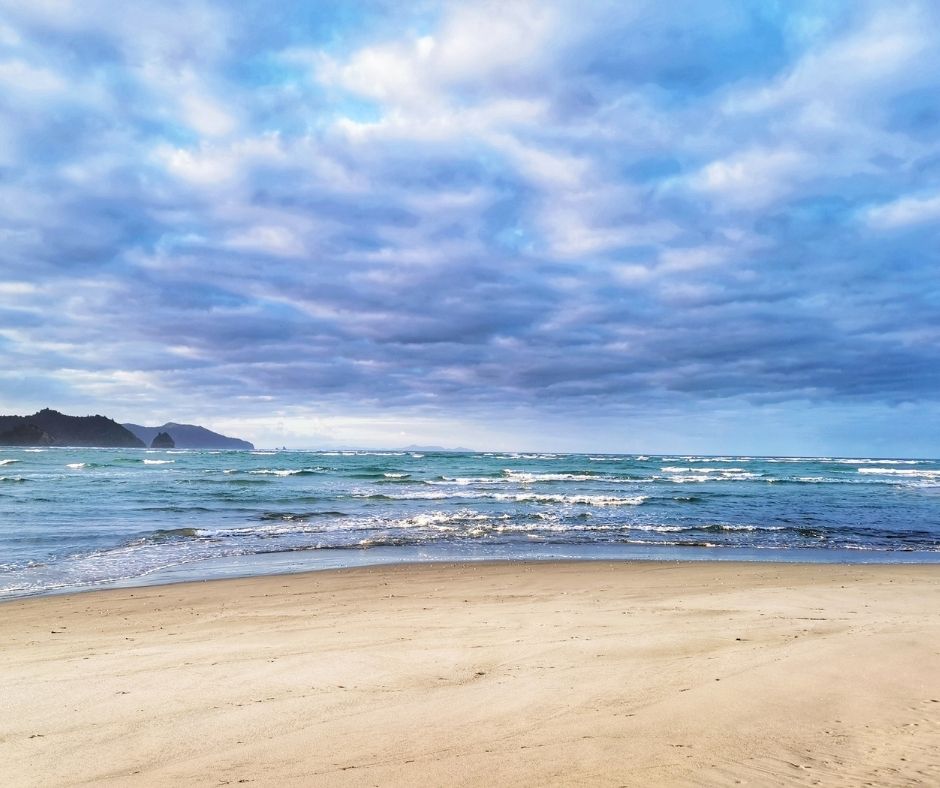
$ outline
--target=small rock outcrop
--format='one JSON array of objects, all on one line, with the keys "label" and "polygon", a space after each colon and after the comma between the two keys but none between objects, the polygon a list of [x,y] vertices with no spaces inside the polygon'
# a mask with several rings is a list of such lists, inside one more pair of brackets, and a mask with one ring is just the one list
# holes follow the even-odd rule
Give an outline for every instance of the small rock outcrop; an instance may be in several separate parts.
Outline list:
[{"label": "small rock outcrop", "polygon": [[170,449],[175,448],[175,442],[168,432],[159,432],[153,439],[149,448],[156,449]]}]

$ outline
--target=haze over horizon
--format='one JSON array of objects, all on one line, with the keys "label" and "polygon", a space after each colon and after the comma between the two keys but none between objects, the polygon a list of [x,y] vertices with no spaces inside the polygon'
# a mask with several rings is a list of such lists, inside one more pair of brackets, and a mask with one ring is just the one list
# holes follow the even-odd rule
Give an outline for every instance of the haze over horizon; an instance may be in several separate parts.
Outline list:
[{"label": "haze over horizon", "polygon": [[164,2],[0,2],[0,412],[27,414],[46,406],[75,415],[102,413],[124,423],[196,423],[265,447],[318,448],[434,444],[497,450],[914,457],[940,454],[940,7],[931,2],[653,3],[299,3]]}]

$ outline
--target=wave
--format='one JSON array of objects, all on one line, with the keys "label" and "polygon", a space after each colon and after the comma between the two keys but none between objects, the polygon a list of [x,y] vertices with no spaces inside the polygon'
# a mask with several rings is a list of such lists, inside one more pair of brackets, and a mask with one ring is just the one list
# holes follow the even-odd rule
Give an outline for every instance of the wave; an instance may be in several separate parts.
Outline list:
[{"label": "wave", "polygon": [[834,459],[828,461],[834,464],[857,465],[915,465],[928,463],[931,461],[925,460],[908,460],[898,459],[894,460],[884,459],[876,459],[861,458],[857,459]]},{"label": "wave", "polygon": [[177,480],[173,483],[183,485],[219,485],[239,486],[260,485],[271,485],[276,483],[272,480],[264,478],[253,478],[232,477],[223,479],[203,478],[183,478]]},{"label": "wave", "polygon": [[0,482],[9,483],[22,483],[28,481],[25,477],[19,476],[0,476]]},{"label": "wave", "polygon": [[258,519],[265,521],[269,521],[273,520],[290,522],[295,521],[300,521],[320,517],[334,517],[339,518],[350,516],[342,511],[332,510],[317,510],[319,511],[295,512],[266,512],[260,515]]},{"label": "wave", "polygon": [[417,528],[430,528],[453,525],[463,523],[504,521],[511,518],[510,514],[491,515],[473,511],[462,510],[454,512],[445,512],[439,511],[419,514],[412,517],[393,521],[393,527]]},{"label": "wave", "polygon": [[208,507],[200,506],[188,506],[166,505],[160,506],[147,506],[141,507],[141,511],[158,512],[182,513],[203,512],[213,512],[217,510]]},{"label": "wave", "polygon": [[875,467],[870,468],[858,468],[857,473],[862,474],[889,476],[897,476],[934,479],[935,478],[940,478],[940,470],[933,469],[929,470],[925,469],[906,469]]},{"label": "wave", "polygon": [[718,472],[711,474],[704,471],[697,473],[678,474],[667,476],[655,476],[649,477],[649,481],[660,481],[674,483],[696,483],[722,481],[736,481],[767,480],[763,474],[750,472],[736,473],[729,473],[727,474]]},{"label": "wave", "polygon": [[[307,476],[318,475],[322,473],[324,469],[316,468],[306,468],[302,469],[260,469],[247,471],[254,475],[271,475],[280,477],[299,476]],[[233,469],[231,470],[226,470],[225,473],[235,473],[240,471]]]},{"label": "wave", "polygon": [[0,467],[10,465],[20,461],[17,459],[10,458],[6,459],[0,459]]},{"label": "wave", "polygon": [[660,471],[671,473],[681,473],[690,472],[724,474],[747,474],[753,472],[743,468],[716,468],[693,466],[663,466]]},{"label": "wave", "polygon": [[457,485],[464,486],[514,483],[522,485],[561,482],[634,483],[648,478],[640,476],[610,476],[595,472],[567,473],[557,473],[518,471],[510,469],[503,469],[501,473],[489,475],[458,477],[441,475],[435,479],[424,480],[423,484],[438,485]]},{"label": "wave", "polygon": [[185,538],[195,538],[198,534],[198,529],[194,528],[178,528],[176,529],[159,529],[149,534],[144,539],[151,542],[159,542]]},{"label": "wave", "polygon": [[527,493],[471,492],[458,491],[434,493],[416,492],[397,495],[381,494],[368,494],[355,497],[391,500],[436,500],[459,499],[488,500],[525,503],[547,503],[578,505],[613,506],[641,505],[650,498],[643,495],[624,497],[593,495],[576,495]]},{"label": "wave", "polygon": [[149,465],[158,465],[171,464],[175,463],[175,460],[158,460],[144,459],[142,464]]},{"label": "wave", "polygon": [[546,473],[517,471],[510,469],[505,469],[501,472],[507,480],[525,484],[544,482],[565,481],[594,481],[599,479],[603,480],[605,477],[599,476],[595,473]]}]

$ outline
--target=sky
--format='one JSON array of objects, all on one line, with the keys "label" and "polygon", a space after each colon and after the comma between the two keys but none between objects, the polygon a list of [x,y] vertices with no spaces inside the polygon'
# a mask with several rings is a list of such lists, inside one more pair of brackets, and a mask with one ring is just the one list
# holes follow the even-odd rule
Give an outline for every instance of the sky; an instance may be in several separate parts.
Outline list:
[{"label": "sky", "polygon": [[938,456],[940,437],[940,5],[929,0],[526,2],[263,2],[0,0],[0,412],[30,413],[46,405],[72,414],[104,413],[120,421],[200,423],[269,446],[301,448],[422,444],[554,451]]}]

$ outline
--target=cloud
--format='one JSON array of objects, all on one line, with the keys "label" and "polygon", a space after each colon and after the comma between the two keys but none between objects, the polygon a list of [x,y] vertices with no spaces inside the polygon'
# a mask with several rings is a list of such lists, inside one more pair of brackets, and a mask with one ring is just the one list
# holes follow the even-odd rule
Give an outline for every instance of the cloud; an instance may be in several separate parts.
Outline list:
[{"label": "cloud", "polygon": [[874,227],[884,229],[891,229],[902,228],[934,221],[940,221],[940,193],[928,196],[905,197],[880,205],[872,207],[866,212],[867,220]]},{"label": "cloud", "polygon": [[461,425],[460,444],[474,434],[541,437],[531,425],[551,421],[572,447],[583,423],[598,442],[627,424],[649,436],[694,429],[686,413],[698,413],[720,439],[738,413],[796,424],[809,409],[884,413],[917,402],[930,414],[939,389],[935,302],[940,182],[940,119],[935,106],[940,60],[940,19],[930,2],[785,5],[536,2],[395,4],[284,3],[276,19],[257,4],[183,2],[142,9],[98,0],[88,3],[4,4],[0,64],[0,367],[18,372],[0,381],[0,404],[22,409],[59,402],[94,409],[101,399],[137,418],[140,411],[181,418],[194,411],[232,422],[243,415],[273,436],[303,429],[361,436],[372,418],[389,437],[405,422]]}]

